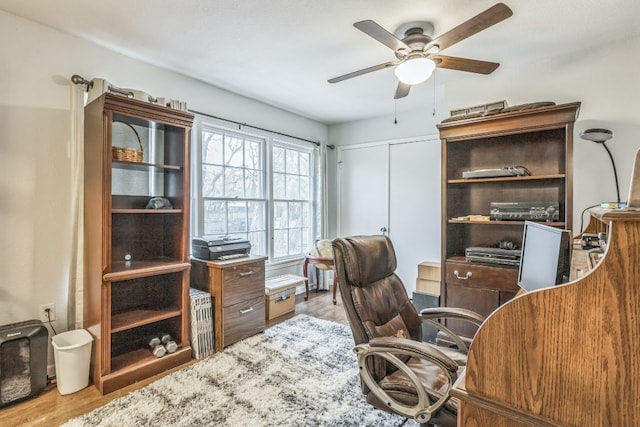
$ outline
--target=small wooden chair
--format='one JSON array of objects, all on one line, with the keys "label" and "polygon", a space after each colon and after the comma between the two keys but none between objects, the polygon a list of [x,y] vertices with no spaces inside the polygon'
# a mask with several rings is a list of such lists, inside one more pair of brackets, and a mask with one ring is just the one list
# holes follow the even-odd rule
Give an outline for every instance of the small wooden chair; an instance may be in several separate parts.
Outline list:
[{"label": "small wooden chair", "polygon": [[337,276],[334,269],[334,262],[333,258],[317,257],[311,255],[307,255],[304,260],[303,267],[303,274],[305,278],[305,283],[306,291],[305,300],[308,300],[309,294],[309,286],[308,265],[310,264],[314,265],[316,276],[316,292],[318,292],[320,274],[320,270],[326,271],[331,270],[333,271],[333,281],[332,285],[333,299],[333,305],[337,304],[336,294],[337,286]]}]

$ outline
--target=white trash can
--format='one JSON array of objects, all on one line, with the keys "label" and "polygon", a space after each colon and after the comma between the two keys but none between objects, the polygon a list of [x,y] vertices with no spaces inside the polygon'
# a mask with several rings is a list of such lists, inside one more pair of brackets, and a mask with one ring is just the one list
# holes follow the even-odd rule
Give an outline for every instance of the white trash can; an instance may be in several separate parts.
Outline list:
[{"label": "white trash can", "polygon": [[93,339],[91,335],[84,329],[78,329],[57,334],[52,337],[52,344],[54,351],[55,366],[57,387],[60,394],[64,395],[76,392],[88,386],[92,343]]}]

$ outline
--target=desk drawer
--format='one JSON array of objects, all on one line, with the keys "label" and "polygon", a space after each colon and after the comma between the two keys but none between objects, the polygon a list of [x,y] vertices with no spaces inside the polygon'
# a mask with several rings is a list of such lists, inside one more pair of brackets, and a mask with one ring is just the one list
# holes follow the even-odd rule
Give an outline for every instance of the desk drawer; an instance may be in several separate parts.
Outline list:
[{"label": "desk drawer", "polygon": [[223,303],[224,307],[233,305],[259,297],[264,298],[265,290],[265,265],[263,260],[255,263],[246,264],[225,268],[223,272],[224,293],[223,297],[224,299]]},{"label": "desk drawer", "polygon": [[516,268],[508,268],[454,260],[447,260],[445,267],[445,282],[449,284],[456,284],[466,286],[500,291],[517,292],[519,288],[517,287],[518,271]]},{"label": "desk drawer", "polygon": [[263,331],[265,327],[265,310],[264,289],[263,287],[262,295],[224,308],[224,346],[226,346]]}]

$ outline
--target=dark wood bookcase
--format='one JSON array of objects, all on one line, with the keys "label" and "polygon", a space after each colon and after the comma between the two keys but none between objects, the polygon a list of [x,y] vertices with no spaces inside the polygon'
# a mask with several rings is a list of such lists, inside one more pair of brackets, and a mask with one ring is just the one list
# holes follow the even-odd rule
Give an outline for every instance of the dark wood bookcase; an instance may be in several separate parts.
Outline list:
[{"label": "dark wood bookcase", "polygon": [[[490,202],[557,202],[560,209],[559,220],[545,224],[568,229],[572,229],[573,163],[573,125],[578,113],[580,103],[528,108],[490,115],[444,122],[438,126],[442,143],[442,234],[441,305],[467,308],[487,316],[517,293],[517,267],[466,262],[465,249],[472,246],[497,245],[501,240],[521,245],[524,221],[485,221],[459,219],[471,215],[490,216]],[[519,176],[463,179],[463,171],[500,168],[523,165],[531,172],[531,176]],[[476,330],[474,326],[458,321],[451,321],[447,324],[463,336],[472,337]]]},{"label": "dark wood bookcase", "polygon": [[[104,94],[85,107],[85,166],[84,214],[85,264],[84,317],[85,327],[95,339],[92,357],[92,381],[102,393],[107,393],[190,360],[188,305],[190,264],[188,257],[189,215],[189,146],[193,116],[189,113],[112,94]],[[179,346],[176,352],[157,358],[151,352],[147,345],[151,335],[169,333]],[[143,152],[142,160],[113,160],[112,147],[129,147]],[[161,197],[170,201],[171,206],[158,209],[146,208],[151,197]]]}]

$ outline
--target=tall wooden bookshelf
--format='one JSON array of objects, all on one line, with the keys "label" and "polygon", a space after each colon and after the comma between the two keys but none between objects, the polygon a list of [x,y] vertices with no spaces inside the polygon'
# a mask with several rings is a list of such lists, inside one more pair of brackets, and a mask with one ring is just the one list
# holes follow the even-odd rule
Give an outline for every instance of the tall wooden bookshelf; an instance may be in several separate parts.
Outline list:
[{"label": "tall wooden bookshelf", "polygon": [[[108,93],[85,106],[85,188],[84,192],[85,284],[84,320],[86,329],[92,334],[95,346],[92,353],[92,380],[96,387],[104,394],[191,360],[188,326],[189,270],[188,250],[189,220],[189,145],[193,116],[189,113]],[[156,358],[148,347],[149,337],[162,333],[170,334],[178,345],[178,351]],[[143,153],[142,159],[114,158],[113,147],[129,148]],[[152,197],[163,197],[172,205],[154,209],[146,207]]]},{"label": "tall wooden bookshelf", "polygon": [[[491,202],[539,202],[543,204],[559,203],[559,219],[545,224],[563,228],[572,229],[573,191],[573,124],[577,117],[580,103],[561,104],[533,108],[525,108],[491,115],[449,121],[438,124],[442,145],[442,240],[441,305],[468,308],[486,316],[515,296],[518,290],[517,281],[518,267],[466,262],[465,249],[469,247],[498,245],[500,241],[521,245],[524,222],[511,220],[487,221]],[[523,165],[531,172],[530,176],[518,176],[463,179],[463,171],[500,168]],[[447,324],[463,336],[472,337],[477,328],[460,321],[451,321]],[[484,220],[479,220],[471,215],[485,216]]]}]

